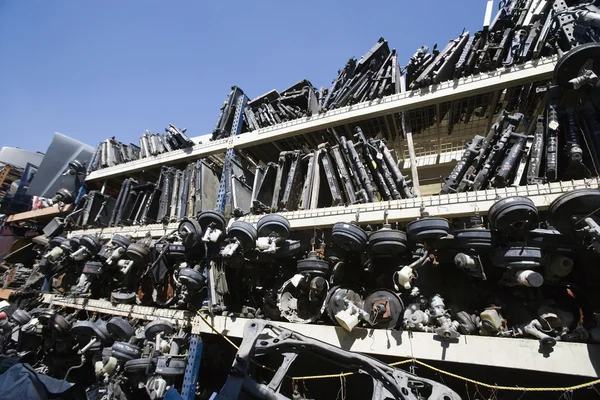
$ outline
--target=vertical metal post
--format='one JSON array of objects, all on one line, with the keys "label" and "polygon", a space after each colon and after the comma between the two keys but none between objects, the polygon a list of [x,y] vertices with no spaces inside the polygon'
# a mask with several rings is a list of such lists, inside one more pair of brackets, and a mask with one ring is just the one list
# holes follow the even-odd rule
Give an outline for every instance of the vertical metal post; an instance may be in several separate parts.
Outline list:
[{"label": "vertical metal post", "polygon": [[[222,213],[227,217],[226,207],[230,205],[231,167],[231,162],[235,155],[235,150],[230,142],[229,147],[226,153],[223,168],[217,199],[216,210]],[[243,125],[243,112],[246,106],[248,99],[246,95],[242,93],[237,100],[235,114],[230,135],[230,139],[240,133]]]},{"label": "vertical metal post", "polygon": [[182,396],[184,400],[194,400],[197,386],[203,347],[203,342],[199,334],[192,334],[191,336],[189,348],[188,360],[185,371],[182,392]]},{"label": "vertical metal post", "polygon": [[420,188],[416,161],[416,157],[412,135],[412,129],[408,117],[404,111],[402,114],[402,122],[404,134],[406,138],[409,152],[409,156],[411,164],[411,169],[413,185],[413,192],[415,196],[420,196]]},{"label": "vertical metal post", "polygon": [[[228,149],[225,156],[221,180],[219,184],[219,190],[217,195],[216,210],[222,214],[227,218],[230,216],[231,200],[231,175],[232,161],[235,156],[235,150],[233,147],[233,137],[240,133],[243,125],[243,117],[248,98],[239,88],[235,88],[240,92],[235,105],[235,112],[229,137]],[[213,271],[214,266],[211,260],[207,258],[205,264],[208,290],[208,294],[204,304],[213,307],[213,298],[211,293],[216,293],[215,280],[210,278]]]}]

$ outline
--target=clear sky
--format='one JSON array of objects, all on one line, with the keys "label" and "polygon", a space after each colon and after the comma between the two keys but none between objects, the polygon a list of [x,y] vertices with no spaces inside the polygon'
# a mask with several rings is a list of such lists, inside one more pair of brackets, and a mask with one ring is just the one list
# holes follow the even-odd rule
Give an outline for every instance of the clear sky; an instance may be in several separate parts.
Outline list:
[{"label": "clear sky", "polygon": [[315,87],[328,86],[351,55],[360,58],[382,36],[398,51],[400,64],[404,65],[419,46],[437,43],[442,47],[466,28],[472,33],[482,27],[486,0],[354,1],[286,1],[118,0],[93,1],[89,0],[0,0],[0,146],[13,146],[45,152],[54,132],[60,132],[95,147],[99,141],[114,135],[120,141],[138,143],[140,135],[147,129],[160,132],[170,123],[187,128],[190,137],[211,133],[219,114],[219,109],[232,85],[238,85],[251,99],[272,89],[281,90],[302,79],[309,79]]}]

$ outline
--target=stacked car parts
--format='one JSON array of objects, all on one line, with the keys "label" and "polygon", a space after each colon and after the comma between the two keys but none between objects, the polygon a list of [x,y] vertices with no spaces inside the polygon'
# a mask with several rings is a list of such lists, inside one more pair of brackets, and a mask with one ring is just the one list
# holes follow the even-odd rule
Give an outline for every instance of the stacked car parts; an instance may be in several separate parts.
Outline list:
[{"label": "stacked car parts", "polygon": [[93,157],[88,170],[93,171],[114,166],[120,164],[133,161],[139,159],[140,153],[140,148],[133,144],[126,145],[112,138],[111,139],[107,139],[99,144]]},{"label": "stacked car parts", "polygon": [[284,211],[292,211],[300,209],[314,209],[339,205],[371,202],[375,201],[408,198],[413,196],[406,180],[397,165],[391,152],[383,140],[366,138],[359,126],[354,129],[357,143],[340,136],[331,128],[331,135],[337,144],[322,143],[316,150],[305,152],[300,150],[280,152],[278,164],[271,164],[257,168],[255,182],[252,193],[252,211],[256,213]]},{"label": "stacked car parts", "polygon": [[140,141],[139,146],[132,144],[126,145],[112,138],[104,141],[98,145],[89,167],[89,171],[93,171],[137,160],[141,158],[145,158],[180,149],[189,148],[195,144],[185,135],[186,129],[179,130],[174,124],[170,124],[165,130],[165,134],[159,134],[148,131],[140,137]]}]

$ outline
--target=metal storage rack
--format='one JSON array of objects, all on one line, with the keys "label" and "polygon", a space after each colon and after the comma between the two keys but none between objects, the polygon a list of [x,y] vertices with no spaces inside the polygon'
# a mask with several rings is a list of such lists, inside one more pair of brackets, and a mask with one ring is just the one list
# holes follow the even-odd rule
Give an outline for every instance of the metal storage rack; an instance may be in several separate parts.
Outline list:
[{"label": "metal storage rack", "polygon": [[[441,106],[447,102],[458,101],[486,93],[497,100],[505,89],[516,85],[550,81],[557,58],[546,58],[505,69],[485,73],[385,97],[379,100],[357,104],[304,118],[198,145],[186,150],[179,150],[95,171],[88,175],[87,182],[102,182],[119,177],[158,169],[162,166],[224,153],[230,149],[250,153],[258,146],[313,133],[332,127],[345,127],[349,124],[360,123],[372,134],[377,131],[392,138],[393,146],[407,171],[412,161],[408,158],[407,144],[400,139],[398,112],[413,112],[429,108],[438,115]],[[282,323],[282,325],[304,334],[350,350],[374,354],[416,358],[594,377],[599,376],[593,361],[600,356],[600,346],[572,343],[559,343],[549,357],[538,352],[538,341],[531,340],[468,336],[448,345],[444,350],[433,338],[433,334],[374,330],[366,335],[363,329],[349,332],[334,326]],[[600,180],[591,179],[495,189],[446,195],[424,195],[416,198],[282,213],[290,222],[292,229],[306,229],[316,227],[329,227],[340,221],[350,221],[358,211],[361,223],[383,223],[385,209],[390,222],[415,220],[423,207],[432,215],[449,218],[471,215],[476,212],[484,215],[498,197],[518,195],[529,197],[540,210],[547,209],[551,202],[563,193],[581,188],[599,188]],[[464,141],[477,133],[487,132],[492,123],[493,115],[476,122],[462,133],[454,136],[443,133],[446,126],[440,119],[425,135],[415,135],[416,163],[420,170],[439,167],[448,168],[459,158]],[[183,325],[191,324],[193,334],[215,334],[203,319],[185,312],[127,305],[116,307],[105,301],[48,297],[46,301],[66,307],[84,309],[101,313],[134,317],[143,319],[166,318]],[[114,233],[128,234],[138,238],[146,236],[160,237],[177,228],[177,223],[71,231],[68,235],[94,234],[108,240]],[[246,320],[210,315],[208,319],[215,330],[235,338],[241,337]],[[241,219],[255,224],[261,216],[248,215]],[[387,346],[389,334],[396,339]],[[568,360],[578,359],[576,366]]]}]

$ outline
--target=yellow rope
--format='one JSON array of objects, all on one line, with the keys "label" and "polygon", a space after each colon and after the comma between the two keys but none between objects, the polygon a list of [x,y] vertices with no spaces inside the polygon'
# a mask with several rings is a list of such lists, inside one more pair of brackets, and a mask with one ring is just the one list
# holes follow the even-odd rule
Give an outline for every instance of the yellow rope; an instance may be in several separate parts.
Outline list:
[{"label": "yellow rope", "polygon": [[[514,391],[525,392],[529,391],[533,392],[550,391],[563,392],[576,390],[596,385],[600,383],[600,378],[586,383],[565,387],[551,387],[547,388],[533,387],[503,386],[481,382],[476,380],[464,377],[438,368],[416,359],[408,359],[388,364],[390,366],[397,366],[414,362],[415,363],[442,374],[480,386],[497,390]],[[289,378],[295,381],[341,378],[356,374],[356,372],[345,372],[347,373],[293,377]],[[198,316],[206,323],[213,332],[222,337],[236,349],[239,348],[232,341],[220,332],[216,330],[212,324],[198,312]],[[274,370],[258,363],[254,362],[257,365],[263,368],[274,372]]]}]

